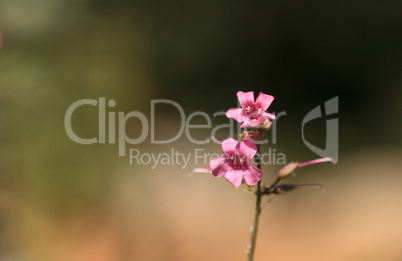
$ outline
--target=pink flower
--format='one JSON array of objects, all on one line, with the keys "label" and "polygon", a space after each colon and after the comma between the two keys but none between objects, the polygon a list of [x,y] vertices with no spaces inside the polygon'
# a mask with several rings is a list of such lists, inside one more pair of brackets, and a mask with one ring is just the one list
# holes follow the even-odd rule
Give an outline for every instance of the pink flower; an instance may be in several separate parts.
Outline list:
[{"label": "pink flower", "polygon": [[219,177],[223,176],[236,187],[240,186],[244,177],[246,184],[251,185],[255,185],[262,177],[262,171],[251,164],[250,161],[257,152],[257,148],[255,144],[247,140],[243,140],[239,143],[234,138],[230,138],[222,141],[222,149],[225,155],[221,157],[212,158],[209,163],[212,173],[215,177]]},{"label": "pink flower", "polygon": [[242,123],[241,128],[248,126],[254,127],[260,125],[266,119],[275,119],[274,115],[266,112],[266,111],[274,99],[274,97],[260,92],[255,102],[254,99],[254,95],[252,91],[245,93],[240,90],[237,94],[240,104],[242,108],[234,108],[227,110],[226,117],[235,119],[237,122]]}]

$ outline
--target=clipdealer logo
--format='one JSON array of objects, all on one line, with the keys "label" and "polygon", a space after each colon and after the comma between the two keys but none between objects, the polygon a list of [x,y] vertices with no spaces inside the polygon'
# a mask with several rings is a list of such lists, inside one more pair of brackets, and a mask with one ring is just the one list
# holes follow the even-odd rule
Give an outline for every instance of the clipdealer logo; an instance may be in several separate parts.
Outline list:
[{"label": "clipdealer logo", "polygon": [[[189,141],[198,145],[209,143],[211,140],[197,140],[192,137],[190,131],[193,129],[209,129],[212,137],[215,137],[218,130],[225,129],[229,129],[229,136],[233,137],[236,132],[240,134],[240,124],[236,124],[232,121],[212,127],[211,117],[203,111],[196,111],[188,115],[187,117],[182,107],[175,101],[164,99],[151,100],[150,121],[141,111],[132,111],[127,113],[112,111],[117,103],[112,99],[106,102],[104,96],[97,99],[82,99],[75,102],[67,108],[64,118],[64,122],[65,130],[69,138],[76,143],[85,145],[94,144],[118,144],[118,155],[122,157],[126,156],[126,144],[137,145],[145,141],[150,136],[150,144],[165,144],[172,143],[181,137],[184,133]],[[313,152],[322,157],[331,157],[338,161],[338,118],[332,118],[326,121],[326,148],[322,149],[314,145],[305,139],[304,126],[313,120],[323,117],[321,111],[321,106],[317,106],[306,115],[302,121],[301,126],[301,137],[306,146]],[[175,137],[165,140],[157,140],[155,137],[155,122],[156,104],[174,107],[178,112],[180,116],[180,129]],[[96,137],[88,138],[79,137],[74,131],[72,127],[72,118],[83,106],[89,106],[98,107],[98,132]],[[137,164],[151,164],[155,162],[163,162],[159,160],[167,155],[155,156],[151,153],[142,153],[137,149],[130,149],[130,164],[136,161]],[[126,131],[126,122],[133,117],[141,122],[141,131],[137,138],[128,137]],[[272,123],[270,142],[267,138],[259,142],[266,145],[269,141],[272,145],[277,143],[277,126],[279,118],[286,115],[285,111],[276,114],[276,119]],[[338,97],[335,97],[325,102],[325,115],[333,115],[338,113]],[[272,158],[277,159],[270,163],[275,164],[283,165],[286,163],[285,154],[278,152],[274,149],[273,157],[271,148],[269,151],[269,162]],[[190,122],[196,117],[202,117],[206,123],[202,125],[195,125]],[[226,113],[224,110],[213,114],[212,117],[225,117]],[[187,163],[190,156],[180,155]],[[165,159],[165,162],[175,162],[171,159]],[[210,139],[216,143],[221,143],[215,139]],[[174,153],[176,159],[179,152]],[[198,152],[193,154],[198,156]]]}]

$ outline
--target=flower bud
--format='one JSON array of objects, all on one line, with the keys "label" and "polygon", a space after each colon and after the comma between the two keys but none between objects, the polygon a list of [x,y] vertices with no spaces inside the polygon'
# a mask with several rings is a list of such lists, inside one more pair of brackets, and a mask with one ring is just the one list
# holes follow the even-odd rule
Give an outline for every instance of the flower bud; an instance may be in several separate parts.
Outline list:
[{"label": "flower bud", "polygon": [[281,184],[283,185],[276,186],[274,189],[273,193],[276,194],[283,194],[292,190],[296,188],[296,186],[292,184]]},{"label": "flower bud", "polygon": [[259,133],[253,130],[251,131],[243,131],[241,135],[240,136],[243,140],[246,139],[250,140],[251,141],[255,141],[260,139],[260,137]]},{"label": "flower bud", "polygon": [[324,187],[322,185],[318,184],[303,184],[299,185],[287,184],[282,184],[277,186],[273,189],[273,193],[276,194],[284,194],[295,189],[304,188],[310,188],[319,189],[323,191],[324,189]]},{"label": "flower bud", "polygon": [[261,126],[262,125],[264,130],[266,131],[270,129],[272,125],[272,121],[268,120],[270,119],[266,119],[262,122]]},{"label": "flower bud", "polygon": [[285,178],[292,174],[298,167],[299,163],[297,162],[292,162],[290,163],[284,167],[279,171],[278,176],[283,179],[284,178]]}]

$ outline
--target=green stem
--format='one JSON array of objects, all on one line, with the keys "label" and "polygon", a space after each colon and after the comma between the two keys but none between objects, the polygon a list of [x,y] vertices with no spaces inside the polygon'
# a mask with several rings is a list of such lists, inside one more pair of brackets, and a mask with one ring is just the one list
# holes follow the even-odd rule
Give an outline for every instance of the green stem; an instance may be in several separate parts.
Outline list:
[{"label": "green stem", "polygon": [[[261,211],[261,200],[264,192],[261,186],[262,181],[260,180],[257,185],[256,198],[255,210],[254,219],[253,225],[251,231],[251,237],[248,248],[248,261],[253,261],[254,253],[256,242],[258,228],[259,222],[259,218]],[[257,166],[260,170],[261,168],[261,162],[258,156]],[[260,147],[261,146],[257,145],[257,152],[259,156],[260,154]]]}]

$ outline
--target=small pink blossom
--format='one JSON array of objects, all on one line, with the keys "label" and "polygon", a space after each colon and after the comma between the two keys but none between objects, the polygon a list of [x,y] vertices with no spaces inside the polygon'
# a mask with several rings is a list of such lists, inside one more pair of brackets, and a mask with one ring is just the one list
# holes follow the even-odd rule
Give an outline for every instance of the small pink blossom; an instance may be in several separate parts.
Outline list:
[{"label": "small pink blossom", "polygon": [[266,112],[266,111],[274,99],[274,97],[260,92],[256,100],[254,102],[254,93],[251,91],[245,93],[240,90],[237,94],[241,108],[234,108],[227,110],[226,117],[235,119],[237,122],[242,123],[241,128],[248,126],[254,127],[260,125],[266,119],[275,119],[275,115]]},{"label": "small pink blossom", "polygon": [[255,185],[262,177],[262,171],[251,164],[250,161],[257,152],[257,148],[255,144],[247,140],[243,140],[239,143],[234,138],[230,138],[222,141],[222,149],[225,155],[221,157],[212,158],[209,163],[212,173],[215,177],[219,177],[223,176],[236,187],[240,186],[244,177],[246,184],[251,185]]}]

